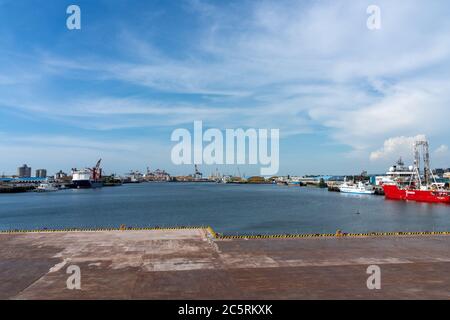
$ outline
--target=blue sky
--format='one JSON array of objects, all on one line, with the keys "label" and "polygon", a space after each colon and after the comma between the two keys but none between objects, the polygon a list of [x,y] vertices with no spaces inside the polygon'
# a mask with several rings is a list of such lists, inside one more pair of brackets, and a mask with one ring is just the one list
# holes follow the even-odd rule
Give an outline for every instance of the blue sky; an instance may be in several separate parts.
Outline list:
[{"label": "blue sky", "polygon": [[[280,151],[280,174],[328,173],[332,174],[357,173],[364,169],[370,172],[384,172],[397,157],[410,158],[410,145],[416,135],[426,135],[432,145],[432,162],[435,167],[450,167],[449,137],[450,77],[450,26],[448,1],[438,0],[431,3],[415,0],[349,2],[344,0],[326,1],[214,1],[192,0],[170,1],[72,1],[54,0],[42,1],[0,0],[0,172],[14,173],[19,165],[26,163],[34,168],[46,168],[51,172],[90,165],[103,158],[106,172],[126,173],[129,169],[164,168],[175,174],[191,173],[191,166],[174,166],[170,160],[170,134],[176,128],[192,128],[193,120],[203,120],[204,126],[218,128],[279,128],[281,136]],[[81,7],[82,30],[66,29],[66,9],[71,3]],[[381,9],[381,30],[368,30],[366,7],[376,3]],[[239,169],[247,175],[259,173],[259,165]],[[233,166],[220,168],[222,172],[233,173],[238,169]],[[203,167],[206,174],[216,169]]]}]

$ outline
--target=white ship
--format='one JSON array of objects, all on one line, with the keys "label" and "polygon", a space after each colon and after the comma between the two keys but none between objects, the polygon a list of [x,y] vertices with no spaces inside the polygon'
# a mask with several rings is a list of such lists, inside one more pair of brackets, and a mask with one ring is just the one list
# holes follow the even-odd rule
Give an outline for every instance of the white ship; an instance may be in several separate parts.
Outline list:
[{"label": "white ship", "polygon": [[47,181],[42,183],[36,188],[36,192],[49,192],[58,191],[59,189],[56,185],[56,184]]},{"label": "white ship", "polygon": [[358,184],[349,184],[345,181],[339,188],[340,192],[344,193],[363,194],[375,194],[375,189],[371,186],[367,184],[361,183],[363,182],[358,182]]},{"label": "white ship", "polygon": [[395,165],[391,166],[384,176],[375,176],[375,185],[379,186],[382,185],[392,183],[408,184],[411,180],[415,173],[412,166],[406,167],[401,157]]},{"label": "white ship", "polygon": [[102,177],[102,169],[100,168],[101,158],[93,169],[87,168],[79,170],[75,169],[72,169],[72,181],[73,187],[78,189],[83,188],[98,188],[103,186]]}]

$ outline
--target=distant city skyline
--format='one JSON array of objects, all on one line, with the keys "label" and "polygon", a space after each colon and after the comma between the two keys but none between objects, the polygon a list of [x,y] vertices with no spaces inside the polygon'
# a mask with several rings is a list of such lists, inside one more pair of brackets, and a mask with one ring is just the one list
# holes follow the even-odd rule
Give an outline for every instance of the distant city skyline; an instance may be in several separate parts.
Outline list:
[{"label": "distant city skyline", "polygon": [[[101,157],[105,172],[123,174],[130,170],[162,169],[176,175],[193,173],[193,166],[176,166],[171,161],[171,133],[178,128],[192,129],[193,121],[203,121],[205,128],[263,128],[280,130],[280,174],[355,174],[365,170],[371,173],[383,173],[401,156],[408,165],[412,160],[411,142],[417,137],[427,136],[431,147],[432,168],[450,168],[448,112],[450,104],[450,22],[447,16],[450,6],[449,1],[389,0],[351,2],[342,0],[306,1],[205,1],[201,0],[165,1],[124,1],[116,0],[48,1],[35,5],[23,0],[0,0],[0,165],[0,173],[16,174],[18,167],[25,163],[35,169],[46,169],[48,174],[91,166]],[[199,166],[206,176],[217,170],[229,174],[240,171],[248,176],[259,174],[259,166],[213,166]],[[67,7],[72,4],[81,7],[81,30],[70,30],[66,27]],[[367,6],[376,4],[381,10],[381,28],[373,31],[367,27]]]}]

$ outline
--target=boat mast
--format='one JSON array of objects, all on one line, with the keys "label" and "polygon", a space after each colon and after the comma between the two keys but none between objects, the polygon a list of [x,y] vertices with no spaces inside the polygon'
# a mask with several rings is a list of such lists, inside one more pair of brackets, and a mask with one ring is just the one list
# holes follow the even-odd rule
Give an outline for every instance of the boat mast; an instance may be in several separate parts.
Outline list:
[{"label": "boat mast", "polygon": [[420,172],[420,147],[422,147],[422,154],[424,165],[424,183],[427,187],[431,182],[431,178],[433,178],[434,182],[436,182],[435,178],[431,170],[430,165],[429,145],[427,140],[418,140],[414,142],[415,165],[415,169],[417,172],[420,186],[421,185],[422,185],[421,181]]},{"label": "boat mast", "polygon": [[421,182],[420,171],[420,153],[419,149],[420,141],[415,141],[414,144],[414,172],[416,173],[419,187],[423,184]]}]

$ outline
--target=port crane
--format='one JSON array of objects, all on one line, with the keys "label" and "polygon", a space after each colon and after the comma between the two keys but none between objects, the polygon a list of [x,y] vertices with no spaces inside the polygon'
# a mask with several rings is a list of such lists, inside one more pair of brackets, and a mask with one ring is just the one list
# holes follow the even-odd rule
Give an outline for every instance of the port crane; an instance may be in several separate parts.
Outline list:
[{"label": "port crane", "polygon": [[102,168],[101,170],[100,166],[102,159],[99,159],[96,164],[94,168],[90,169],[88,170],[90,170],[92,174],[92,178],[95,180],[101,179],[102,175]]}]

